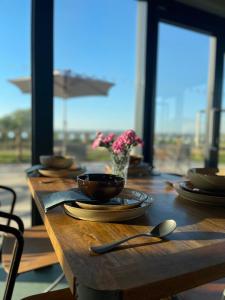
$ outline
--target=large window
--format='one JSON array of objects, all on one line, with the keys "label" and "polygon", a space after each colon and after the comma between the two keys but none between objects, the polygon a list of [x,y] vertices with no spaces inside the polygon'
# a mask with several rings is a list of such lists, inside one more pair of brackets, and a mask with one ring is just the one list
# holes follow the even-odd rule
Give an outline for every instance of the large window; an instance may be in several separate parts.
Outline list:
[{"label": "large window", "polygon": [[208,71],[209,49],[209,38],[208,36],[184,29],[162,23],[160,23],[159,30],[159,41],[157,75],[156,109],[155,144],[154,166],[162,171],[185,173],[188,168],[192,166],[204,166],[204,154],[206,127],[207,89]]},{"label": "large window", "polygon": [[82,91],[84,95],[81,97],[75,97],[71,96],[68,100],[64,100],[59,97],[55,97],[54,104],[54,129],[55,133],[54,146],[55,153],[59,153],[64,151],[65,145],[63,141],[65,134],[64,130],[66,126],[66,153],[70,155],[75,155],[78,159],[83,161],[98,160],[105,160],[109,158],[107,152],[101,151],[93,151],[90,146],[92,141],[95,136],[96,131],[113,132],[120,133],[124,129],[134,128],[135,84],[135,59],[136,37],[136,14],[137,2],[128,0],[100,1],[84,0],[73,1],[71,0],[56,0],[55,2],[54,63],[54,69],[63,72],[68,69],[71,75],[84,76],[82,77],[97,79],[113,83],[114,85],[109,89],[108,96],[102,96],[100,95],[92,96],[85,95],[85,83],[88,95],[88,87],[89,83],[84,81]]},{"label": "large window", "polygon": [[[0,177],[1,185],[6,185],[14,188],[17,193],[18,197],[15,213],[21,216],[27,227],[30,222],[30,198],[26,182],[24,170],[29,166],[31,154],[31,100],[31,95],[22,93],[18,88],[9,81],[11,79],[16,79],[30,76],[30,24],[31,1],[0,1],[0,18],[1,22],[0,31],[1,42],[0,59],[0,67],[1,71],[0,76],[0,103],[1,107],[0,112]],[[7,209],[10,202],[7,193],[1,192],[1,200],[2,210]]]}]

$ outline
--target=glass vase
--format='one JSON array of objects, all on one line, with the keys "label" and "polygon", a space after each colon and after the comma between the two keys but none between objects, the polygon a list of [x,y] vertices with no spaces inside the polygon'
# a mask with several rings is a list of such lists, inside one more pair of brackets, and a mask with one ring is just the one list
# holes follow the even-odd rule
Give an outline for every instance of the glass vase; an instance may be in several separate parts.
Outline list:
[{"label": "glass vase", "polygon": [[126,184],[128,172],[129,162],[130,154],[128,151],[127,153],[121,154],[113,154],[111,155],[112,165],[112,174],[119,176],[125,179],[125,184]]}]

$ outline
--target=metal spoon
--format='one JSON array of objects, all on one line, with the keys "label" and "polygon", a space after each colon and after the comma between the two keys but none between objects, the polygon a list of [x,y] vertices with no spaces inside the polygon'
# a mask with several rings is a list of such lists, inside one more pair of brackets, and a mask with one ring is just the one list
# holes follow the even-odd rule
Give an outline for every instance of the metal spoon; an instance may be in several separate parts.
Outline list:
[{"label": "metal spoon", "polygon": [[175,230],[176,226],[176,222],[173,220],[166,220],[164,221],[153,228],[150,232],[142,233],[131,236],[115,241],[111,243],[105,244],[98,246],[92,246],[91,245],[90,250],[98,254],[102,254],[107,252],[115,248],[121,244],[129,240],[139,237],[154,237],[163,238],[170,234]]}]

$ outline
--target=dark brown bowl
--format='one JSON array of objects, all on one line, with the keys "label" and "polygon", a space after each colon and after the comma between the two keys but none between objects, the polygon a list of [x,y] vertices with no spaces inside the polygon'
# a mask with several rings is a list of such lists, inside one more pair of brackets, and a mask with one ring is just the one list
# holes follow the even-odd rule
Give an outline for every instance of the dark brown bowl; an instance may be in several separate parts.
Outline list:
[{"label": "dark brown bowl", "polygon": [[143,157],[139,155],[130,155],[130,158],[129,163],[131,166],[136,165],[140,165],[143,159]]},{"label": "dark brown bowl", "polygon": [[120,193],[123,190],[124,186],[124,179],[121,177],[115,175],[109,174],[100,173],[96,174],[86,174],[78,176],[77,179],[79,189],[86,195],[91,198],[91,199],[96,200],[106,201],[114,197]]}]

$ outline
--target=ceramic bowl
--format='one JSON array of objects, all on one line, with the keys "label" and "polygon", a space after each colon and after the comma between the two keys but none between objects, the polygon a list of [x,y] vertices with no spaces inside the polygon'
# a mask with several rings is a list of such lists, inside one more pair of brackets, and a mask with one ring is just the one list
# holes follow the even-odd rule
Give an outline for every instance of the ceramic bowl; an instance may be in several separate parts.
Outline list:
[{"label": "ceramic bowl", "polygon": [[215,190],[220,191],[225,191],[225,173],[220,171],[216,168],[193,168],[188,170],[188,177],[193,185],[198,188],[203,190],[207,190],[211,191]]},{"label": "ceramic bowl", "polygon": [[66,157],[53,155],[41,155],[40,158],[40,162],[44,168],[49,169],[67,169],[71,167],[74,161],[74,159],[70,157]]},{"label": "ceramic bowl", "polygon": [[96,174],[86,174],[78,176],[77,179],[79,189],[86,195],[92,199],[104,201],[106,201],[116,196],[123,190],[124,186],[124,179],[121,177],[115,175],[109,174],[100,173]]},{"label": "ceramic bowl", "polygon": [[142,162],[143,158],[142,156],[138,155],[130,155],[130,162],[129,160],[130,165],[138,165]]}]

